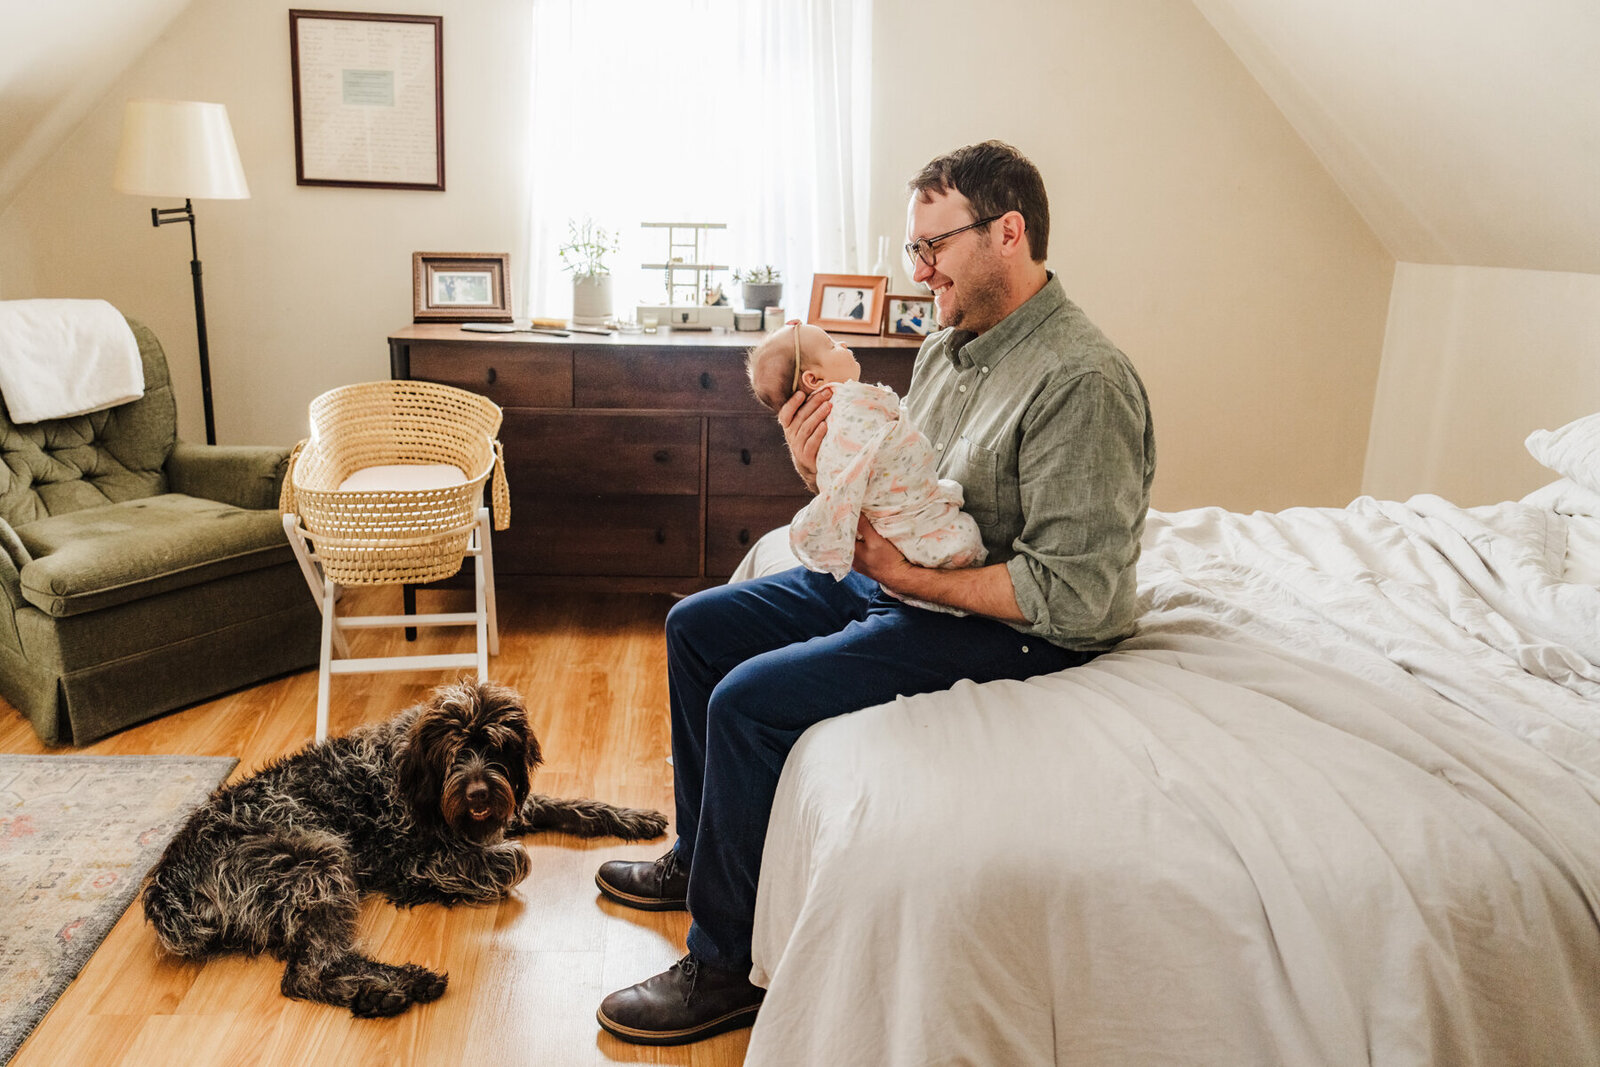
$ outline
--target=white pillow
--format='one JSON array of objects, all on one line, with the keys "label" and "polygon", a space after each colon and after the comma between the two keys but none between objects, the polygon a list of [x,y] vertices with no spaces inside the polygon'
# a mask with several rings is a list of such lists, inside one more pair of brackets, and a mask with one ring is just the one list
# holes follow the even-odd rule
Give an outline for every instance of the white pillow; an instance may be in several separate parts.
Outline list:
[{"label": "white pillow", "polygon": [[1534,491],[1521,499],[1520,503],[1569,516],[1600,517],[1600,494],[1590,490],[1568,479],[1563,478]]},{"label": "white pillow", "polygon": [[1530,454],[1544,466],[1594,492],[1600,493],[1600,412],[1573,421],[1554,431],[1538,430],[1528,436],[1524,444]]},{"label": "white pillow", "polygon": [[412,492],[455,487],[467,483],[466,475],[457,467],[447,464],[396,464],[372,466],[356,470],[340,484],[339,491],[364,492]]}]

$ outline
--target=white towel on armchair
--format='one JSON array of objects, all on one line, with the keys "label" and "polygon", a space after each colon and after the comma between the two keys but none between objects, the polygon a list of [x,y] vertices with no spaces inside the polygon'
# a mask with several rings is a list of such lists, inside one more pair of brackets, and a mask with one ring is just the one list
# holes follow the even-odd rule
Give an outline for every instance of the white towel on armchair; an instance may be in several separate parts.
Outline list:
[{"label": "white towel on armchair", "polygon": [[144,394],[144,379],[137,341],[123,316],[107,301],[79,299],[31,299],[0,302],[0,390],[14,424],[25,424],[89,413],[138,399]]}]

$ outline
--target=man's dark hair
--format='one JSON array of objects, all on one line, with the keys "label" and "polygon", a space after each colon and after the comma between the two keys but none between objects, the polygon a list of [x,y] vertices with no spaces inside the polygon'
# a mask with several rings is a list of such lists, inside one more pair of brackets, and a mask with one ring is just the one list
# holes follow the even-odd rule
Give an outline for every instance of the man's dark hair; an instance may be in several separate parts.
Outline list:
[{"label": "man's dark hair", "polygon": [[909,182],[909,189],[923,199],[953,190],[965,196],[975,210],[975,218],[985,218],[1016,210],[1024,217],[1033,262],[1045,262],[1049,229],[1049,210],[1044,184],[1038,168],[1014,147],[998,140],[990,140],[955,150],[931,161]]}]

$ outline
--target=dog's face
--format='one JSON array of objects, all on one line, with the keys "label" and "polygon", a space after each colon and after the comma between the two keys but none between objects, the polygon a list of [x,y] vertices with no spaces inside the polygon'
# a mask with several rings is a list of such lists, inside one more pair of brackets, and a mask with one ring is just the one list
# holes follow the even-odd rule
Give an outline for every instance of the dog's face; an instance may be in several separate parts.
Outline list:
[{"label": "dog's face", "polygon": [[419,821],[441,825],[475,842],[485,843],[499,838],[529,794],[532,771],[542,762],[539,745],[530,728],[520,694],[509,688],[487,684],[463,683],[436,689],[409,730],[398,768],[399,787]]}]

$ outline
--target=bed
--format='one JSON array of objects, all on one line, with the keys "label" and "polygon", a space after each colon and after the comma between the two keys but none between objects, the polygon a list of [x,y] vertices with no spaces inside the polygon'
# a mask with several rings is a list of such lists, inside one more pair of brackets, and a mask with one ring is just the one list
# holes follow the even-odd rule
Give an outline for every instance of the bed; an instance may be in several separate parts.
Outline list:
[{"label": "bed", "polygon": [[[1136,636],[1085,667],[1027,681],[968,684],[867,709],[811,728],[792,752],[779,785],[761,872],[754,942],[754,979],[770,989],[749,1045],[748,1064],[1433,1065],[1600,1064],[1600,414],[1576,462],[1544,457],[1564,478],[1518,502],[1464,509],[1433,496],[1244,515],[1213,509],[1150,514],[1139,571],[1143,612]],[[778,530],[755,545],[735,579],[792,565]]]}]

